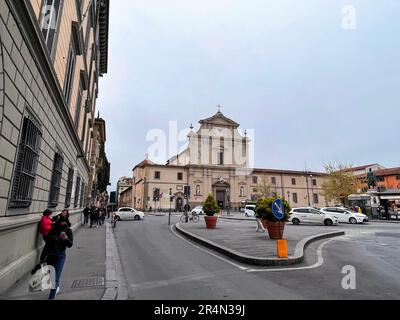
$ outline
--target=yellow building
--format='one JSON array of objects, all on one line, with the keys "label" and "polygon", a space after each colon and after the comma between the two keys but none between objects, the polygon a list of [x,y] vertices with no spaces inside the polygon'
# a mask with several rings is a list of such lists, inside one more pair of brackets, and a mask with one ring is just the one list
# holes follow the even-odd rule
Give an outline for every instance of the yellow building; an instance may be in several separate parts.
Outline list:
[{"label": "yellow building", "polygon": [[[188,136],[188,148],[178,155],[170,159],[165,165],[157,164],[147,159],[135,166],[133,170],[132,206],[144,210],[167,210],[171,205],[173,210],[182,211],[186,203],[184,192],[185,185],[190,187],[190,197],[187,204],[191,208],[203,204],[208,195],[212,194],[223,209],[238,210],[248,201],[255,201],[260,195],[285,197],[293,207],[308,206],[324,206],[329,204],[322,194],[322,185],[325,177],[325,173],[287,170],[263,169],[254,168],[251,164],[251,155],[250,140],[245,134],[241,135],[239,131],[239,124],[224,116],[220,111],[213,116],[200,121],[200,127],[197,132],[191,131]],[[174,197],[172,204],[169,197],[170,191]]]}]

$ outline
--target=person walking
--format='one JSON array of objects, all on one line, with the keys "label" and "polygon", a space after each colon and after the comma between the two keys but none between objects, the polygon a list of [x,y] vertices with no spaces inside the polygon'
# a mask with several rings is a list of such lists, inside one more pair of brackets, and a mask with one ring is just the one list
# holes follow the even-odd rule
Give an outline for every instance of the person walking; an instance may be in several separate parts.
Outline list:
[{"label": "person walking", "polygon": [[96,209],[96,214],[97,226],[101,226],[101,209],[99,208]]},{"label": "person walking", "polygon": [[100,217],[101,221],[101,225],[104,225],[106,217],[106,213],[104,209],[102,209],[101,212],[101,219]]},{"label": "person walking", "polygon": [[96,210],[94,206],[91,208],[90,215],[90,228],[92,228],[95,223],[95,220]]},{"label": "person walking", "polygon": [[61,218],[67,218],[68,224],[69,222],[69,227],[71,227],[72,226],[69,220],[70,215],[68,210],[67,209],[63,209],[65,210],[62,210],[60,214],[53,218],[53,219],[54,224],[56,222]]},{"label": "person walking", "polygon": [[49,300],[54,300],[59,290],[61,275],[65,264],[66,258],[66,249],[73,247],[73,233],[70,227],[71,225],[68,218],[64,215],[59,217],[59,219],[55,223],[52,229],[48,235],[48,252],[46,261],[48,265],[53,266],[55,270],[55,289],[51,289],[49,296]]},{"label": "person walking", "polygon": [[91,212],[90,208],[87,205],[83,211],[84,219],[84,220],[83,224],[86,225],[89,223],[89,219]]}]

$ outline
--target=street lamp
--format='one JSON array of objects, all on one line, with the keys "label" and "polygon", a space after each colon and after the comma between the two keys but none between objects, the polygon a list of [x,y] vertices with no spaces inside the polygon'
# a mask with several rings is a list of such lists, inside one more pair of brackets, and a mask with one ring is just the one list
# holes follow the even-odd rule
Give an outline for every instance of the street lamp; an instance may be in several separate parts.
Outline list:
[{"label": "street lamp", "polygon": [[290,206],[290,191],[287,191],[287,196],[288,196],[287,200]]},{"label": "street lamp", "polygon": [[309,208],[311,206],[310,199],[309,189],[308,178],[307,172],[306,170],[305,174],[307,189],[308,204]]}]

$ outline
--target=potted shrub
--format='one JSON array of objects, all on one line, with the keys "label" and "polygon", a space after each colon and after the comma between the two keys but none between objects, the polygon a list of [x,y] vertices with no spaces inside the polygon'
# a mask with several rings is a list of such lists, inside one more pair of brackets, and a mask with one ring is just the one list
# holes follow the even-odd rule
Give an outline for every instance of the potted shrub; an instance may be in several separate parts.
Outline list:
[{"label": "potted shrub", "polygon": [[268,231],[269,237],[272,239],[282,239],[284,231],[285,225],[289,218],[289,213],[291,209],[289,204],[285,199],[281,199],[283,203],[284,207],[284,217],[281,219],[277,219],[274,215],[272,210],[272,206],[276,198],[262,198],[258,200],[256,208],[256,217],[261,220],[264,226]]},{"label": "potted shrub", "polygon": [[216,227],[218,217],[216,216],[220,211],[220,209],[217,203],[212,195],[209,195],[206,200],[203,206],[203,212],[204,212],[206,216],[204,218],[206,223],[207,229],[215,229]]}]

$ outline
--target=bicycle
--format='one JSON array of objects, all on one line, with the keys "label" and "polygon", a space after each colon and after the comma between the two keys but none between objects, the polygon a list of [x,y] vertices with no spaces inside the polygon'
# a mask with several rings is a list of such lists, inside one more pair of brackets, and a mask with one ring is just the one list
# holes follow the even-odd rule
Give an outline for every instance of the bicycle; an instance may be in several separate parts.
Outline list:
[{"label": "bicycle", "polygon": [[[197,214],[193,214],[193,212],[190,217],[189,214],[183,214],[180,219],[180,220],[182,223],[186,223],[186,221],[189,222],[191,221],[195,223],[199,222],[199,216]],[[187,221],[186,219],[187,217]]]}]

